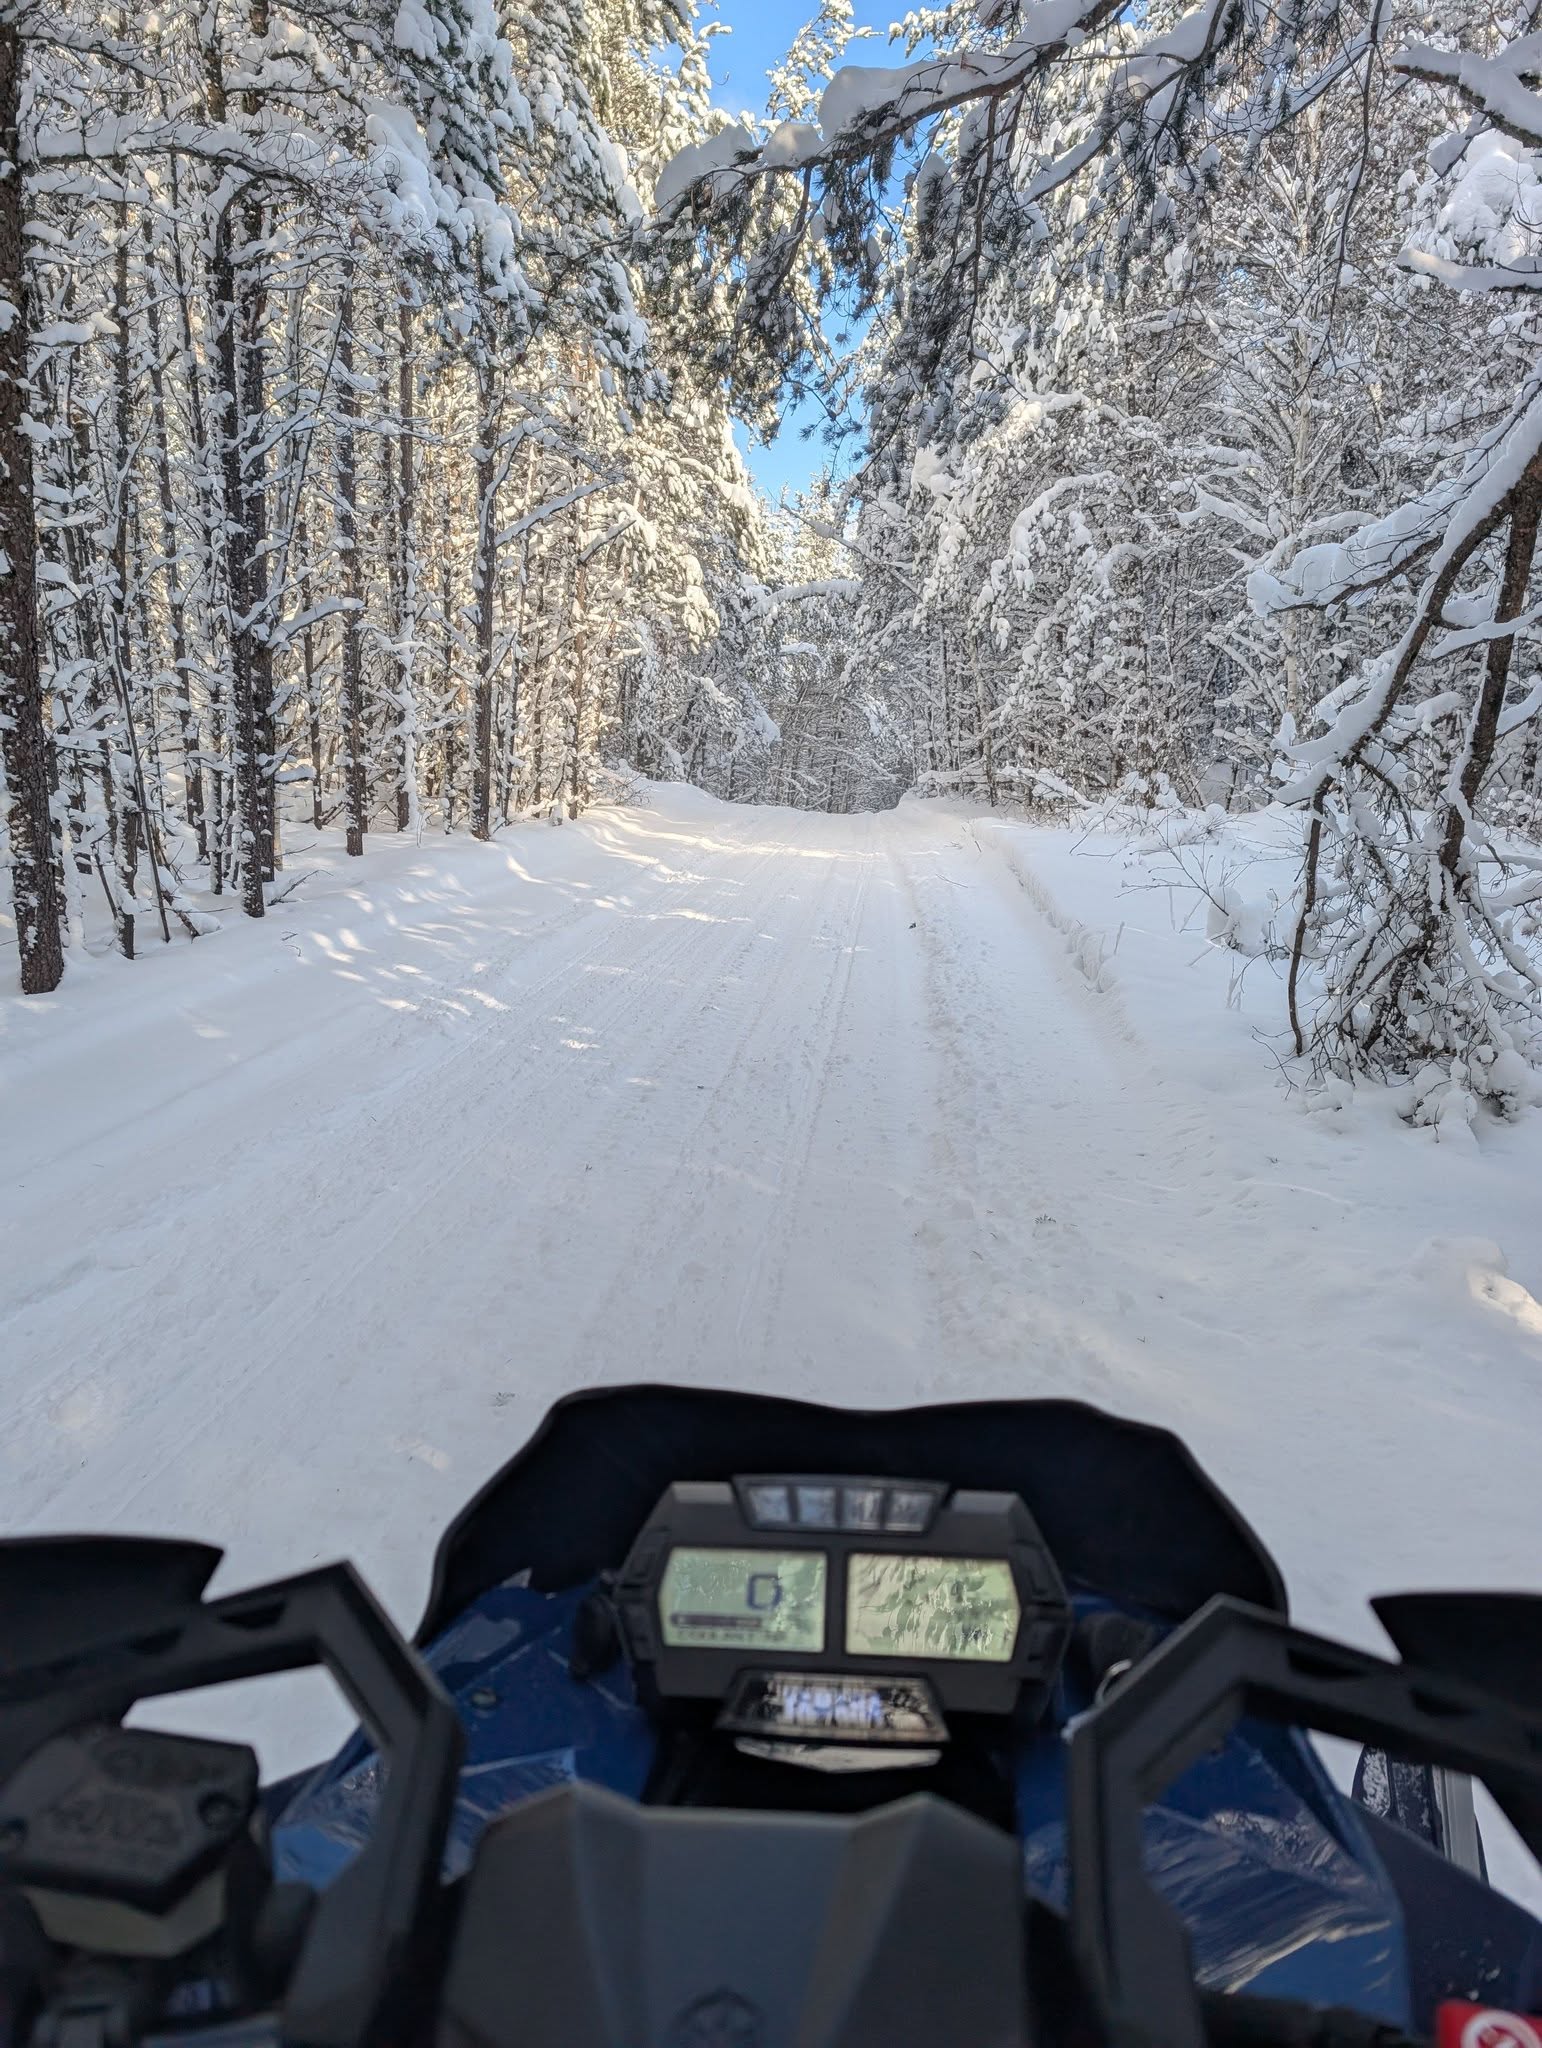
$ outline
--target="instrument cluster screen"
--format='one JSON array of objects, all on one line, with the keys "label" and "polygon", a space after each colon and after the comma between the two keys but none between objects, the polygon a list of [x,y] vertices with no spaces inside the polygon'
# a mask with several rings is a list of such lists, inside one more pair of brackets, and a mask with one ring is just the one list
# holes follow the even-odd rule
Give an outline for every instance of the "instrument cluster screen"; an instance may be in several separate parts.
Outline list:
[{"label": "instrument cluster screen", "polygon": [[779,1551],[697,1546],[675,1548],[670,1554],[659,1589],[659,1613],[663,1641],[672,1648],[721,1648],[818,1654],[826,1645],[827,1556],[823,1551]]},{"label": "instrument cluster screen", "polygon": [[846,1655],[918,1660],[1005,1663],[1012,1659],[1022,1609],[1007,1559],[855,1552],[847,1559]]},{"label": "instrument cluster screen", "polygon": [[917,1476],[772,1471],[673,1482],[634,1541],[610,1593],[642,1704],[687,1718],[716,1709],[721,1726],[747,1738],[778,1731],[787,1739],[924,1745],[947,1740],[947,1717],[1037,1711],[1052,1691],[1072,1619],[1062,1579],[1033,1517],[1020,1496]]}]

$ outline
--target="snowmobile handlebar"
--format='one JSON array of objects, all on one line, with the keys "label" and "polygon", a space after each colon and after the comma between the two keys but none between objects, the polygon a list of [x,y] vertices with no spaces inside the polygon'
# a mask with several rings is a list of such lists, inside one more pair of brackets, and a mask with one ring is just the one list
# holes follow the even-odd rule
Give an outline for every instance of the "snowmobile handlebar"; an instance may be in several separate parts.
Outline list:
[{"label": "snowmobile handlebar", "polygon": [[[314,2048],[372,2048],[471,2036],[445,2029],[441,1994],[478,1918],[469,1908],[482,1857],[457,1886],[440,1878],[463,1738],[453,1706],[349,1566],[335,1566],[215,1601],[202,1597],[219,1555],[204,1546],[105,1539],[45,1539],[0,1545],[0,1607],[9,1619],[0,1655],[0,2048],[122,2048],[179,2037],[191,2048],[253,2048],[280,2040]],[[1050,1938],[1057,1991],[1031,1981],[1043,1946],[1029,1937],[1029,2008],[1018,2042],[1099,2040],[1126,2048],[1394,2048],[1401,2035],[1364,2015],[1198,1992],[1182,1925],[1145,1876],[1140,1835],[1143,1806],[1245,1715],[1386,1743],[1406,1755],[1480,1775],[1535,1855],[1542,1859],[1542,1717],[1425,1667],[1394,1664],[1294,1630],[1281,1616],[1219,1597],[1172,1634],[1069,1731],[1070,1908]],[[137,1701],[313,1664],[326,1666],[377,1739],[385,1788],[369,1843],[324,1891],[271,1882],[255,1759],[250,1749],[121,1726]],[[484,2048],[516,2048],[524,2036],[511,1987],[504,2033]],[[959,2040],[943,2018],[915,2044]],[[699,2039],[740,2041],[722,2015]]]}]

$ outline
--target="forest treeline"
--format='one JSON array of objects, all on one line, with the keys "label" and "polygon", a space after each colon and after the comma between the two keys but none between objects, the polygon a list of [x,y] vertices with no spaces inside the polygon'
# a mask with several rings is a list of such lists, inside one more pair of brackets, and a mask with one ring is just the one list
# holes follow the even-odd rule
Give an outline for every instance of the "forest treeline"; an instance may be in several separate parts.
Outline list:
[{"label": "forest treeline", "polygon": [[[1288,1025],[1321,1066],[1412,1074],[1421,1103],[1453,1088],[1513,1108],[1538,1047],[1542,713],[1533,568],[1542,479],[1536,290],[1542,283],[1542,116],[1520,16],[1391,0],[1274,8],[958,1],[908,18],[908,63],[852,69],[850,0],[828,0],[775,72],[764,123],[733,122],[710,104],[710,21],[686,0],[218,0],[138,15],[85,0],[19,0],[0,16],[0,699],[8,860],[24,989],[54,987],[70,945],[200,933],[222,899],[256,917],[282,888],[286,831],[337,824],[356,853],[374,832],[492,831],[520,812],[572,815],[637,773],[690,779],[726,798],[857,809],[919,789],[1051,811],[1093,803],[1295,806],[1304,825],[1301,887],[1279,916]],[[836,422],[834,474],[788,505],[768,506],[735,447],[735,421],[767,434],[790,394]]]},{"label": "forest treeline", "polygon": [[845,804],[854,792],[829,772],[844,720],[811,713],[828,688],[814,629],[836,550],[803,520],[775,517],[751,486],[705,341],[726,325],[725,295],[703,251],[668,264],[639,244],[659,169],[726,119],[709,108],[705,39],[686,0],[552,0],[501,12],[488,0],[255,0],[102,15],[79,7],[21,6],[0,21],[0,292],[9,318],[0,341],[0,621],[9,863],[25,989],[54,986],[66,946],[106,920],[123,952],[170,931],[199,932],[222,897],[259,917],[280,881],[286,826],[339,824],[356,853],[372,831],[466,830],[480,837],[532,806],[578,813],[615,764],[724,781],[737,797]]}]

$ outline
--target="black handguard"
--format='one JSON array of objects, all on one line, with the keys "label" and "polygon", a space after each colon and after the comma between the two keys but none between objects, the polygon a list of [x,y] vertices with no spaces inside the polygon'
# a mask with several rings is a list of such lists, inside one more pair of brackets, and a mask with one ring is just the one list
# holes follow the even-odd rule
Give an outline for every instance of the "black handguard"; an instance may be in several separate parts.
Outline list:
[{"label": "black handguard", "polygon": [[[1531,1852],[1542,1863],[1542,1714],[1433,1670],[1384,1660],[1293,1628],[1279,1615],[1219,1596],[1127,1673],[1071,1731],[1068,1772],[1072,1942],[1107,2048],[1205,2048],[1216,2040],[1218,2022],[1244,2029],[1280,2022],[1203,1999],[1195,1983],[1187,1933],[1176,1912],[1152,1885],[1143,1863],[1142,1822],[1144,1807],[1246,1716],[1385,1745],[1404,1756],[1481,1777]],[[1321,2031],[1331,2017],[1308,2007],[1283,2007],[1298,2017],[1283,2041],[1370,2048],[1383,2034]],[[1257,2041],[1258,2032],[1220,2038]]]},{"label": "black handguard", "polygon": [[[349,1566],[336,1566],[208,1603],[200,1597],[220,1554],[200,1546],[105,1538],[0,1542],[0,1609],[8,1620],[0,1680],[0,2039],[41,2048],[121,2048],[186,2020],[272,2020],[255,2030],[307,2048],[372,2048],[428,2028],[442,1955],[440,1871],[463,1740],[452,1704]],[[319,1898],[271,1884],[251,1750],[119,1725],[139,1700],[316,1664],[325,1665],[371,1730],[383,1756],[384,1789],[370,1842]]]}]

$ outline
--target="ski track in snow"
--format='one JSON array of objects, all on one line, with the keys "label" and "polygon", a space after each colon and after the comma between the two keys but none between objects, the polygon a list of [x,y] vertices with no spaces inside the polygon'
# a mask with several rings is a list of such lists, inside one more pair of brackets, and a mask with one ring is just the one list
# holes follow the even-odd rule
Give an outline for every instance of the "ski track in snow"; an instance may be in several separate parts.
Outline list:
[{"label": "ski track in snow", "polygon": [[[1276,1551],[1302,1621],[1379,1645],[1365,1597],[1399,1585],[1533,1584],[1541,1551],[1542,1309],[1536,1130],[1496,1134],[1486,1159],[1450,1154],[1400,1126],[1303,1116],[1284,1099],[1274,1062],[1238,1022],[1222,1087],[1177,1055],[1186,1022],[1123,993],[1055,898],[1067,866],[1052,837],[936,804],[850,819],[731,807],[661,788],[644,809],[598,815],[578,828],[517,827],[492,846],[385,844],[354,864],[325,849],[309,892],[199,947],[73,974],[57,1004],[0,1002],[0,1204],[4,1523],[12,1532],[91,1527],[197,1535],[227,1548],[221,1586],[350,1554],[406,1626],[421,1606],[438,1531],[568,1389],[634,1378],[732,1384],[865,1405],[1011,1394],[1070,1394],[1176,1428]],[[307,1759],[343,1722],[311,1696],[227,1709],[278,1769]]]}]

